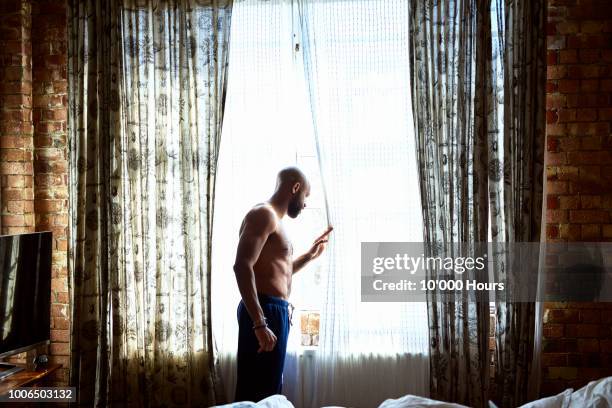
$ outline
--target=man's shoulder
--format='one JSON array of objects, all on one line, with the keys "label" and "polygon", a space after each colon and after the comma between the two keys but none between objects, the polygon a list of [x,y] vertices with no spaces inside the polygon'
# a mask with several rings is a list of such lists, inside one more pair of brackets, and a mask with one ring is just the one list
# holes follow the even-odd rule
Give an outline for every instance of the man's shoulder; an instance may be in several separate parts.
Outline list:
[{"label": "man's shoulder", "polygon": [[278,220],[276,219],[278,218],[271,206],[265,203],[261,203],[252,207],[246,214],[245,219],[247,222],[259,224],[263,225],[276,226]]}]

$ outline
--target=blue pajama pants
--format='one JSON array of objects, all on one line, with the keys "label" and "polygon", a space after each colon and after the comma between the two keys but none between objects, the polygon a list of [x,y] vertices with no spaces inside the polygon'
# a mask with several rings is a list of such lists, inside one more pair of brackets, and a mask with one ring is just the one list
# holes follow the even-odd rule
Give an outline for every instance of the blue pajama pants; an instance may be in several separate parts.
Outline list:
[{"label": "blue pajama pants", "polygon": [[277,343],[272,351],[258,353],[259,345],[253,329],[253,323],[242,301],[239,303],[237,313],[239,328],[237,363],[237,380],[235,401],[250,401],[257,402],[269,396],[282,393],[282,376],[285,359],[290,326],[289,303],[281,298],[259,294],[259,301],[269,328],[277,336]]}]

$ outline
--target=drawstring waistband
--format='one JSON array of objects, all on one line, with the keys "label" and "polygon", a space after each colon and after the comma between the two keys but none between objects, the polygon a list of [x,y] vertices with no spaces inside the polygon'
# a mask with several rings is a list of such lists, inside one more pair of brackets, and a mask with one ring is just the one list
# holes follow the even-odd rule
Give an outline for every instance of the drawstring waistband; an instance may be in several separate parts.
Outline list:
[{"label": "drawstring waistband", "polygon": [[293,313],[295,308],[293,304],[289,303],[290,312],[289,313],[289,321],[291,327],[294,324],[292,323]]},{"label": "drawstring waistband", "polygon": [[287,301],[278,297],[262,294],[258,294],[258,297],[260,304],[276,304],[282,306],[287,307],[289,311],[289,321],[291,326],[293,325],[292,321],[294,309],[295,309],[294,305]]}]

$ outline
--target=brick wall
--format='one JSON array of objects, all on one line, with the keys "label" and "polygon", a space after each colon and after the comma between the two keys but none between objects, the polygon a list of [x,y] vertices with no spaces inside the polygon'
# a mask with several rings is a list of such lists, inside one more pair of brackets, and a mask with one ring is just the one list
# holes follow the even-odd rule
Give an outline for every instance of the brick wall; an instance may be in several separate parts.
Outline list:
[{"label": "brick wall", "polygon": [[[549,0],[548,27],[547,138],[547,189],[546,236],[549,241],[612,241],[612,7],[608,0]],[[612,374],[612,305],[604,303],[565,303],[547,303],[544,320],[544,338],[542,360],[542,395],[551,395],[568,387],[579,388],[591,380]]]},{"label": "brick wall", "polygon": [[52,230],[54,239],[52,294],[51,313],[52,317],[50,354],[52,361],[63,364],[64,368],[56,373],[56,380],[60,382],[68,382],[69,350],[69,303],[67,269],[68,184],[67,137],[67,37],[66,4],[65,0],[32,0],[32,58],[33,62],[32,77],[32,97],[34,132],[34,201],[36,230]]},{"label": "brick wall", "polygon": [[51,345],[49,349],[51,361],[63,364],[64,368],[56,373],[53,379],[57,384],[65,384],[68,378],[69,340],[69,305],[67,271],[68,173],[66,141],[67,91],[67,46],[66,3],[62,0],[1,0],[0,5],[0,131],[0,166],[2,205],[1,222],[3,234],[37,231],[52,231],[54,240],[53,255],[51,320]]},{"label": "brick wall", "polygon": [[34,232],[33,171],[32,75],[31,8],[28,1],[0,1],[0,71],[1,75],[0,90],[1,111],[0,115],[0,134],[1,222],[3,234]]}]

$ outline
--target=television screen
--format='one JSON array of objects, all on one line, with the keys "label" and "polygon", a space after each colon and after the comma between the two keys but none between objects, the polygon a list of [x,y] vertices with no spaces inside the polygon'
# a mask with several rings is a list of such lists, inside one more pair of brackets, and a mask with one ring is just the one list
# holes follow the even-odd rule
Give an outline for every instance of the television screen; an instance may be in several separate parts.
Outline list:
[{"label": "television screen", "polygon": [[7,236],[0,236],[0,357],[50,339],[51,258],[52,250],[52,232],[42,232]]}]

